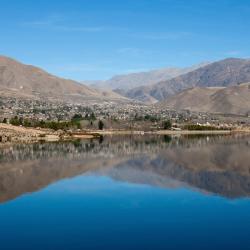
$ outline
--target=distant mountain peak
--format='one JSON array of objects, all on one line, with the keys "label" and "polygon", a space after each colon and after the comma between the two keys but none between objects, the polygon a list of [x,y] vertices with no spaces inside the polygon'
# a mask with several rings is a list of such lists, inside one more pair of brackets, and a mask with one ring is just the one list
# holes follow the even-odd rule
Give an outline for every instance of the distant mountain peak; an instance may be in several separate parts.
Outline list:
[{"label": "distant mountain peak", "polygon": [[173,78],[209,64],[209,62],[205,62],[189,67],[180,68],[176,67],[169,67],[140,72],[135,72],[127,74],[121,74],[113,76],[112,78],[106,81],[83,81],[83,83],[86,83],[96,88],[101,88],[99,89],[105,88],[122,91],[127,91],[131,89],[136,87],[153,85],[153,84]]}]

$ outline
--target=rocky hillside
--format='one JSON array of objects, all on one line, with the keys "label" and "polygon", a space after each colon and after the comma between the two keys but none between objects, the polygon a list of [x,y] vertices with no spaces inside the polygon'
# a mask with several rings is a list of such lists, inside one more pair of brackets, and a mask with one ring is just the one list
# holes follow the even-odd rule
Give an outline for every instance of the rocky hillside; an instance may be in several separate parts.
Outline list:
[{"label": "rocky hillside", "polygon": [[166,81],[162,81],[156,84],[149,86],[144,86],[135,88],[126,92],[126,96],[132,99],[143,101],[157,102],[168,98],[186,89],[194,87],[224,87],[237,85],[241,83],[250,82],[250,60],[242,59],[230,58],[224,60],[212,63],[188,73]]},{"label": "rocky hillside", "polygon": [[165,101],[161,102],[157,105],[170,108],[177,110],[181,110],[186,109],[193,111],[198,111],[216,113],[231,114],[250,115],[250,83],[245,84],[241,84],[236,86],[224,87],[207,87],[205,88],[197,87],[185,90],[174,96],[169,98]]},{"label": "rocky hillside", "polygon": [[6,95],[20,97],[40,98],[57,99],[69,101],[79,100],[78,101],[89,99],[112,99],[121,98],[121,96],[113,92],[109,91],[99,91],[84,85],[75,81],[60,78],[50,74],[46,72],[39,68],[29,65],[25,65],[14,60],[6,57],[0,56],[0,95]]}]

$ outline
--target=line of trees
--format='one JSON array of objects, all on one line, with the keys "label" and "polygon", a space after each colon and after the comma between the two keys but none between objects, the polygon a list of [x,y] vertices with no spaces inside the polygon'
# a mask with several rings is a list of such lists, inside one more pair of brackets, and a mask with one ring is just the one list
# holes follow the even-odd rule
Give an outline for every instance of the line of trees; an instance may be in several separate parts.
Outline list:
[{"label": "line of trees", "polygon": [[[81,121],[86,120],[90,121],[91,126],[96,119],[96,118],[93,112],[86,117],[84,117],[80,114],[75,114],[70,121],[48,121],[32,119],[25,119],[21,117],[16,116],[10,119],[9,122],[12,125],[16,126],[33,127],[37,127],[50,129],[57,130],[80,129],[82,129],[82,125]],[[99,130],[103,130],[105,125],[103,121],[99,120],[97,124]],[[7,120],[5,117],[2,122],[7,124]]]},{"label": "line of trees", "polygon": [[80,122],[76,120],[66,121],[47,121],[41,120],[23,119],[22,117],[18,118],[16,115],[15,117],[10,119],[9,123],[15,126],[34,127],[46,128],[56,130],[64,130],[74,128],[80,129],[81,127],[81,126]]},{"label": "line of trees", "polygon": [[71,119],[71,121],[79,121],[77,122],[84,120],[95,121],[96,119],[96,117],[94,113],[92,111],[91,113],[87,113],[84,117],[80,114],[75,114]]},{"label": "line of trees", "polygon": [[185,125],[184,128],[184,129],[189,130],[195,130],[204,131],[208,130],[206,131],[210,130],[208,131],[213,130],[227,130],[227,128],[221,128],[223,127],[219,128],[214,126],[203,125],[193,124],[187,124],[189,125]]}]

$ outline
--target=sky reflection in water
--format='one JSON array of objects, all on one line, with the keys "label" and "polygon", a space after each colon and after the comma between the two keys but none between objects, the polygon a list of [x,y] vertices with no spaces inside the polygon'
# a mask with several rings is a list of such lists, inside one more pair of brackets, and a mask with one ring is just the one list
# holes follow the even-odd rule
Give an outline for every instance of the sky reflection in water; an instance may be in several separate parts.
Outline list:
[{"label": "sky reflection in water", "polygon": [[[25,154],[22,147],[14,148],[10,151],[4,151],[5,157],[1,158],[0,181],[0,210],[1,226],[0,233],[1,249],[186,249],[249,249],[250,237],[249,163],[245,160],[249,157],[249,137],[239,138],[231,137],[217,138],[188,138],[167,140],[158,138],[149,142],[139,138],[106,139],[102,142],[81,142],[73,148],[67,144],[59,145],[45,145],[34,148],[31,144]],[[63,146],[65,153],[61,154]]]}]

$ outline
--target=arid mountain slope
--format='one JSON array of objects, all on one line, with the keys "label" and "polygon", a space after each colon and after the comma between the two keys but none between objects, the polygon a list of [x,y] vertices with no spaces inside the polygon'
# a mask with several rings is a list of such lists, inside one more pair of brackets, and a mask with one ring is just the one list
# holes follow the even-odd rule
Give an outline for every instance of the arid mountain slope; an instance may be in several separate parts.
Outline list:
[{"label": "arid mountain slope", "polygon": [[250,83],[245,84],[241,84],[237,86],[223,87],[207,87],[205,88],[197,87],[185,90],[174,96],[158,104],[159,106],[172,108],[178,110],[187,109],[193,111],[199,111],[215,113],[232,114],[236,114],[245,115],[250,114]]},{"label": "arid mountain slope", "polygon": [[221,61],[215,62],[200,68],[188,73],[169,80],[160,82],[156,84],[150,86],[146,86],[138,87],[126,92],[126,96],[132,99],[141,100],[152,100],[155,102],[164,100],[186,89],[194,87],[224,87],[237,85],[241,83],[250,82],[250,60],[242,59],[230,58]]},{"label": "arid mountain slope", "polygon": [[108,91],[104,92],[98,91],[94,89],[74,81],[60,78],[52,75],[36,67],[28,65],[25,65],[14,60],[0,55],[0,91],[1,95],[22,96],[37,98],[59,99],[64,100],[79,100],[107,98],[121,98],[118,94]]}]

